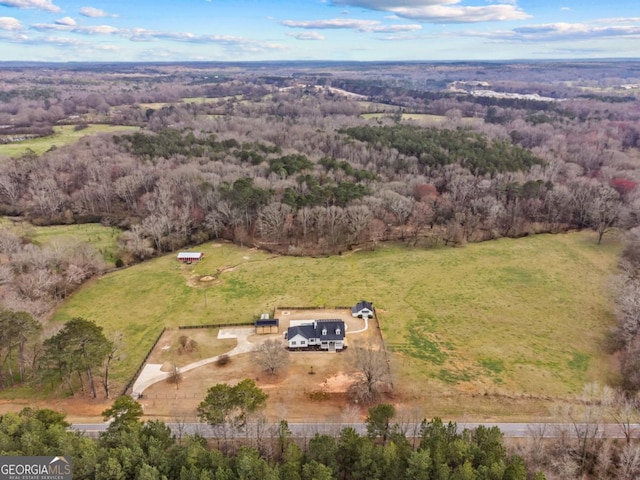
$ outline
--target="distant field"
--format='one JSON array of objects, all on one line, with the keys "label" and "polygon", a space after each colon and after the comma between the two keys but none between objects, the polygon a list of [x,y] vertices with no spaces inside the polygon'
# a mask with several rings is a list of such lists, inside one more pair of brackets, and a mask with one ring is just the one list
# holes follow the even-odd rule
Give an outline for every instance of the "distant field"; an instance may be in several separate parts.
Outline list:
[{"label": "distant field", "polygon": [[181,100],[185,103],[193,103],[200,104],[217,102],[219,98],[199,97],[185,97]]},{"label": "distant field", "polygon": [[[121,232],[121,230],[115,227],[109,227],[96,223],[91,224],[71,225],[63,225],[36,227],[26,224],[18,224],[13,226],[21,235],[27,235],[36,243],[41,244],[45,244],[56,239],[72,239],[86,242],[90,244],[104,256],[104,260],[114,265],[117,252],[117,239]],[[5,218],[0,218],[0,225],[8,225],[10,222]]]},{"label": "distant field", "polygon": [[[279,257],[226,244],[207,244],[197,249],[206,253],[203,262],[189,266],[179,265],[172,254],[95,280],[70,297],[54,316],[55,323],[79,316],[95,320],[109,332],[123,330],[126,341],[126,354],[113,373],[124,383],[139,364],[163,326],[248,322],[277,306],[320,306],[349,305],[363,298],[374,302],[378,309],[384,335],[392,352],[392,364],[398,387],[417,398],[463,392],[483,395],[566,396],[578,392],[586,382],[611,380],[613,369],[609,357],[602,352],[602,343],[613,320],[611,303],[606,299],[606,283],[615,269],[619,247],[615,241],[598,246],[591,231],[564,235],[542,235],[515,240],[506,239],[451,249],[420,250],[387,245],[374,252],[360,252],[325,258]],[[196,276],[210,276],[208,283],[195,281]]]},{"label": "distant field", "polygon": [[153,102],[149,103],[142,103],[136,104],[142,109],[149,109],[158,110],[168,106],[173,105],[176,103],[174,102]]},{"label": "distant field", "polygon": [[398,110],[399,107],[392,105],[385,104],[376,102],[364,101],[357,101],[356,103],[359,105],[363,113],[368,112],[383,112],[392,113]]},{"label": "distant field", "polygon": [[139,127],[123,126],[116,126],[100,124],[93,124],[84,129],[76,131],[73,125],[58,126],[53,128],[55,132],[53,135],[24,141],[7,144],[0,144],[0,155],[14,157],[24,154],[29,149],[33,150],[36,154],[40,155],[53,147],[59,147],[76,142],[83,137],[99,133],[110,132],[119,132],[124,131],[139,130]]},{"label": "distant field", "polygon": [[[403,121],[412,121],[419,124],[428,125],[440,124],[448,120],[447,116],[439,115],[412,113],[405,113],[400,116]],[[360,115],[363,119],[368,119],[393,118],[393,112],[379,112],[377,113],[364,113]],[[481,124],[485,121],[481,118],[459,118],[460,121],[466,124]]]},{"label": "distant field", "polygon": [[234,95],[219,97],[185,97],[181,99],[185,103],[216,103],[219,101],[237,100],[239,101],[243,99],[244,95],[238,94],[240,95]]},{"label": "distant field", "polygon": [[[220,101],[235,100],[241,100],[244,95],[238,95],[234,96],[229,96],[212,98],[208,97],[184,97],[181,99],[182,103],[193,103],[197,104],[216,103]],[[153,103],[142,103],[138,104],[140,108],[145,109],[149,109],[158,110],[165,107],[177,104],[181,102],[157,102]]]}]

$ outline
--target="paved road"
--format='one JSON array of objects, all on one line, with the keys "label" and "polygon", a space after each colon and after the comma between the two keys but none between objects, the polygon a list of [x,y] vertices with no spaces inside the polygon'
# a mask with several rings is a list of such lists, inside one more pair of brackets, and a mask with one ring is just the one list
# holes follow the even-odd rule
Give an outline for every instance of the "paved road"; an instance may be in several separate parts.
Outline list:
[{"label": "paved road", "polygon": [[[504,437],[511,438],[527,438],[535,435],[553,438],[563,435],[576,436],[577,431],[583,431],[586,427],[585,425],[532,423],[457,423],[458,430],[469,429],[474,429],[480,426],[489,427],[497,426],[503,433]],[[322,434],[337,435],[343,428],[352,427],[360,434],[366,434],[366,427],[364,423],[288,423],[289,427],[294,437],[311,437],[318,433]],[[215,429],[206,424],[200,423],[167,423],[174,434],[196,434],[209,438],[214,438],[218,435]],[[110,423],[98,423],[96,424],[73,424],[71,429],[84,432],[90,436],[96,436],[101,432],[105,431]],[[624,433],[618,424],[607,424],[602,426],[601,435],[608,438],[624,438]],[[419,433],[420,424],[407,424],[402,427],[406,434],[411,436],[414,432]],[[636,438],[640,437],[640,424],[632,424],[631,428],[632,436]],[[245,430],[228,435],[241,438],[248,435]],[[251,430],[251,424],[247,427]]]}]

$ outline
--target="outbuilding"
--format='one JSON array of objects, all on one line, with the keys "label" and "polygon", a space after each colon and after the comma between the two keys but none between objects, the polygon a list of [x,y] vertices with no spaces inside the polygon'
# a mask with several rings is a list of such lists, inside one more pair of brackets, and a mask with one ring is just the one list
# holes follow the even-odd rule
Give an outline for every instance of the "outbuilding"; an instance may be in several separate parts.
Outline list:
[{"label": "outbuilding", "polygon": [[190,264],[190,263],[199,261],[203,258],[204,254],[201,252],[179,252],[177,256],[178,260],[184,263]]},{"label": "outbuilding", "polygon": [[254,325],[256,334],[260,334],[279,333],[279,319],[273,318],[269,318],[269,314],[261,314],[261,318],[256,320]]},{"label": "outbuilding", "polygon": [[352,316],[358,318],[373,318],[374,312],[373,304],[364,300],[360,302],[353,307],[352,308]]}]

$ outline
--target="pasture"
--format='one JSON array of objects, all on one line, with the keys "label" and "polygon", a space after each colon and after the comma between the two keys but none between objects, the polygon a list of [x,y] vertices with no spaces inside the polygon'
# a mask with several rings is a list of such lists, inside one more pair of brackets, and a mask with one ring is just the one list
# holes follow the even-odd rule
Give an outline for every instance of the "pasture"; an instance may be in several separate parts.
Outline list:
[{"label": "pasture", "polygon": [[[440,125],[448,121],[454,121],[462,123],[464,125],[476,125],[484,123],[483,118],[478,118],[464,117],[456,119],[450,119],[443,115],[439,115],[416,113],[404,113],[400,115],[402,121],[415,123],[421,126],[429,126]],[[394,114],[389,112],[377,112],[375,113],[364,113],[359,116],[362,118],[368,120],[377,120],[385,118],[389,119],[394,118]]]},{"label": "pasture", "polygon": [[615,380],[613,361],[602,350],[606,334],[613,321],[612,305],[607,296],[607,283],[616,268],[619,245],[613,237],[598,245],[592,231],[559,235],[544,235],[471,244],[462,248],[408,249],[400,245],[382,245],[375,251],[350,252],[329,258],[278,257],[259,251],[214,242],[196,248],[206,254],[200,264],[180,265],[172,254],[93,280],[69,298],[51,320],[60,323],[78,315],[98,322],[108,333],[119,330],[125,333],[124,356],[114,370],[114,378],[124,384],[136,369],[163,327],[248,322],[279,305],[321,306],[350,305],[364,298],[375,303],[391,358],[398,401],[417,402],[442,415],[463,415],[469,411],[494,413],[510,401],[515,402],[514,412],[540,413],[539,403],[553,398],[564,398],[579,392],[586,382]]},{"label": "pasture", "polygon": [[124,126],[118,125],[91,124],[86,129],[76,130],[75,125],[58,126],[54,127],[54,134],[49,136],[36,138],[19,142],[4,144],[0,144],[0,155],[12,157],[20,156],[30,150],[39,155],[54,147],[59,147],[79,141],[83,137],[101,133],[107,133],[139,130],[139,127]]},{"label": "pasture", "polygon": [[30,224],[21,222],[13,223],[3,218],[0,221],[2,225],[7,226],[15,230],[18,235],[27,237],[35,243],[42,245],[55,241],[74,240],[88,243],[94,247],[103,257],[105,261],[113,265],[116,259],[118,250],[117,239],[122,232],[116,227],[110,227],[98,223],[44,226],[34,226]]}]

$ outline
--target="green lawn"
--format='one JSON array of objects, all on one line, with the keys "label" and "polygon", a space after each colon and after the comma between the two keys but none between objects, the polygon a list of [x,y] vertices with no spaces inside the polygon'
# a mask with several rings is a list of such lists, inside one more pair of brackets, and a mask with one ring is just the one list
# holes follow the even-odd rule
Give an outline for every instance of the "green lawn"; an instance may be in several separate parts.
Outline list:
[{"label": "green lawn", "polygon": [[[397,384],[411,385],[411,389],[460,389],[544,396],[565,396],[580,391],[585,382],[611,380],[613,367],[601,348],[603,340],[613,320],[611,303],[606,299],[606,285],[615,268],[620,247],[613,238],[599,247],[592,231],[562,235],[541,235],[516,240],[506,239],[470,245],[456,249],[446,248],[429,250],[409,249],[397,245],[383,246],[374,252],[356,252],[328,258],[279,257],[226,244],[210,243],[197,248],[205,253],[204,261],[190,266],[179,265],[172,254],[95,280],[70,297],[52,319],[57,323],[78,316],[94,319],[108,331],[123,330],[126,341],[126,355],[113,374],[125,382],[135,370],[163,326],[246,322],[278,306],[321,306],[350,305],[362,299],[372,300],[378,309],[387,344],[391,351]],[[195,288],[187,281],[194,276],[217,276],[217,280]],[[218,273],[221,267],[234,266],[233,270]]]},{"label": "green lawn", "polygon": [[139,127],[97,124],[93,124],[84,129],[76,131],[74,125],[67,125],[54,127],[55,134],[46,137],[42,137],[24,141],[6,144],[0,144],[0,155],[15,157],[23,154],[29,149],[33,150],[36,154],[40,155],[53,147],[59,147],[76,142],[83,137],[99,133],[110,132],[118,132],[135,130],[139,130]]}]

